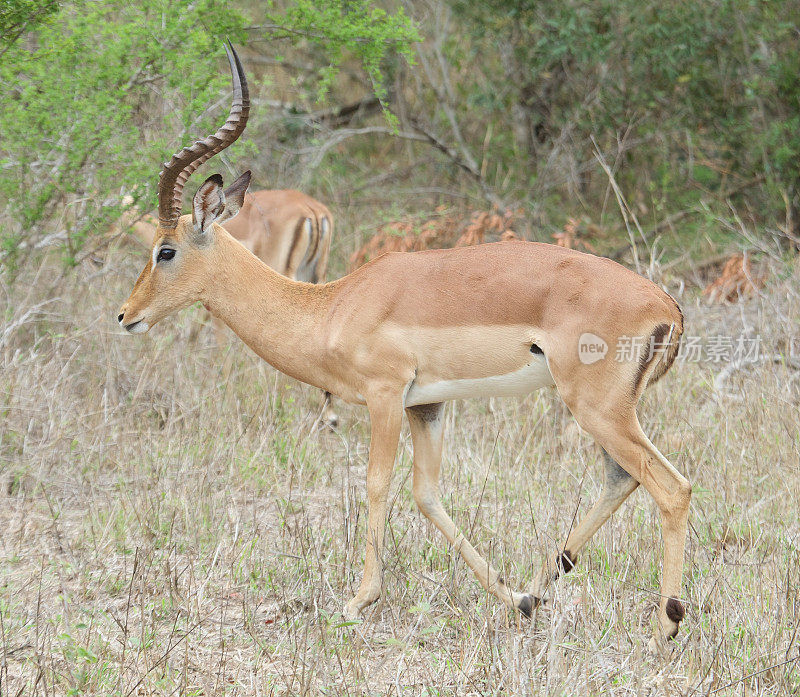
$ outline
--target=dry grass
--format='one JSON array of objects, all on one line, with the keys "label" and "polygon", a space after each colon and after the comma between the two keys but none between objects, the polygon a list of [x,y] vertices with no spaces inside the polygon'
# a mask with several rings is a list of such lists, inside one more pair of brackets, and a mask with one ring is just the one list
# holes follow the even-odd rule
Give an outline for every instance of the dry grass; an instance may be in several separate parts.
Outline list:
[{"label": "dry grass", "polygon": [[[112,250],[99,262],[53,281],[54,265],[23,272],[12,291],[0,286],[0,415],[0,694],[5,695],[736,695],[788,695],[800,691],[798,616],[800,612],[800,448],[798,371],[772,360],[718,377],[723,364],[683,363],[649,392],[643,410],[644,428],[694,484],[685,591],[687,614],[672,661],[650,658],[644,650],[653,622],[660,563],[660,523],[648,495],[639,490],[585,550],[575,571],[557,583],[554,607],[523,623],[482,592],[469,571],[414,508],[409,490],[410,440],[404,433],[391,499],[384,596],[360,625],[344,626],[338,611],[357,585],[363,551],[366,413],[342,404],[340,433],[314,431],[320,400],[317,391],[282,378],[236,343],[231,347],[236,370],[227,382],[207,331],[196,345],[188,337],[201,313],[189,309],[143,338],[121,337],[113,318],[143,263],[143,252]],[[595,447],[575,427],[554,393],[546,391],[522,400],[469,401],[448,407],[443,491],[447,507],[480,547],[519,587],[531,580],[545,553],[557,547],[597,495],[602,475]],[[770,354],[785,351],[800,314],[797,275],[742,305],[709,308],[684,298],[689,334],[759,332]]]}]

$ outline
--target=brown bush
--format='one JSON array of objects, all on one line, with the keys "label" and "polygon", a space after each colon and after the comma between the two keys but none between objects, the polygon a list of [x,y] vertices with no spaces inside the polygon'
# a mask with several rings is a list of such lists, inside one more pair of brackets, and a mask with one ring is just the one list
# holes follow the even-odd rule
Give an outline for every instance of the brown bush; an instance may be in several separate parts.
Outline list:
[{"label": "brown bush", "polygon": [[564,226],[564,230],[553,234],[552,237],[556,245],[571,249],[596,253],[596,249],[587,238],[592,238],[597,236],[600,232],[600,228],[596,225],[584,219],[569,218],[567,222]]},{"label": "brown bush", "polygon": [[753,270],[750,256],[740,253],[727,260],[719,276],[704,289],[703,295],[707,297],[709,304],[719,304],[727,302],[735,302],[742,298],[750,297],[757,294],[758,290],[764,287],[766,273]]},{"label": "brown bush", "polygon": [[443,208],[438,208],[434,216],[420,223],[409,217],[384,224],[375,235],[350,256],[349,265],[351,270],[385,253],[395,251],[420,251],[424,250],[466,246],[519,238],[512,228],[512,224],[521,211],[506,211],[502,213],[495,211],[474,211],[465,217]]}]

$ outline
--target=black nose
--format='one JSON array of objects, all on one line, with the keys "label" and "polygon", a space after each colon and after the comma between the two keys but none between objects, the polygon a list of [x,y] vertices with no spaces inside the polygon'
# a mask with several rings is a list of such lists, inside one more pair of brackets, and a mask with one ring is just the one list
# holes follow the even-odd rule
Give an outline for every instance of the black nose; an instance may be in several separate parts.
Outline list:
[{"label": "black nose", "polygon": [[120,313],[117,317],[119,323],[120,322],[121,323],[124,317],[124,313]]}]

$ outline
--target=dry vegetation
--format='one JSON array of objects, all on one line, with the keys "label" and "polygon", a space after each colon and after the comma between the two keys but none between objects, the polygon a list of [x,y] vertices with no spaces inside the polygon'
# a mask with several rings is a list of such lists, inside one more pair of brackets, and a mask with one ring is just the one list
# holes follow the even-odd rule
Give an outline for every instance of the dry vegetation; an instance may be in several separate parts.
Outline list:
[{"label": "dry vegetation", "polygon": [[763,288],[766,280],[764,272],[754,272],[750,256],[740,252],[726,261],[720,273],[703,291],[703,295],[707,297],[709,303],[735,302],[743,298],[751,297],[758,293],[759,288]]},{"label": "dry vegetation", "polygon": [[[800,556],[799,371],[772,356],[787,355],[800,313],[797,272],[777,274],[767,289],[736,305],[707,306],[694,290],[683,295],[688,335],[759,334],[767,360],[733,369],[721,362],[683,362],[648,393],[643,406],[644,428],[694,484],[685,589],[687,613],[672,661],[650,658],[644,648],[651,630],[660,562],[660,521],[651,500],[639,490],[589,545],[575,571],[556,585],[554,605],[524,623],[482,592],[467,568],[416,510],[410,495],[410,439],[404,434],[391,500],[384,596],[359,625],[345,626],[338,611],[357,585],[364,548],[366,412],[341,405],[342,429],[323,433],[313,427],[321,404],[318,392],[281,377],[236,342],[230,348],[236,369],[226,382],[208,331],[194,344],[188,338],[201,313],[189,309],[143,338],[121,336],[113,316],[137,275],[145,254],[132,243],[109,251],[63,275],[55,262],[22,271],[13,288],[0,285],[1,436],[0,453],[0,692],[4,695],[788,695],[800,692]],[[480,547],[519,587],[531,580],[545,553],[555,548],[597,496],[602,476],[597,449],[579,432],[553,392],[545,391],[524,400],[464,401],[448,407],[443,491],[447,507]]]},{"label": "dry vegetation", "polygon": [[501,213],[496,210],[490,211],[473,211],[468,214],[440,205],[433,216],[421,221],[412,216],[389,222],[381,226],[375,235],[362,245],[349,258],[349,268],[354,269],[385,253],[399,251],[405,252],[466,246],[518,238],[512,227],[514,220],[519,213],[509,210]]}]

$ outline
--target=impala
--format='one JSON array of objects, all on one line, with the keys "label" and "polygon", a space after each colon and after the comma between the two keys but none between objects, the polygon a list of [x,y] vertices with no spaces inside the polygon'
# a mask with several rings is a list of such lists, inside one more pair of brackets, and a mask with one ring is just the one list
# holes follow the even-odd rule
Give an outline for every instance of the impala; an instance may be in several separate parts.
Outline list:
[{"label": "impala", "polygon": [[[642,432],[635,408],[645,388],[666,373],[677,355],[684,320],[676,301],[653,283],[610,260],[548,244],[513,241],[457,249],[385,254],[339,280],[321,285],[293,281],[277,273],[238,242],[220,225],[244,204],[249,171],[225,189],[218,173],[206,179],[195,194],[190,215],[181,215],[181,195],[188,177],[203,162],[235,141],[244,130],[249,110],[248,90],[241,65],[232,47],[228,52],[234,87],[233,105],[225,125],[215,134],[175,154],[160,173],[158,229],[150,258],[117,318],[127,333],[145,332],[172,313],[200,300],[257,354],[283,373],[368,408],[371,433],[366,482],[368,511],[364,572],[358,591],[344,608],[350,619],[379,598],[382,582],[382,554],[388,495],[404,412],[409,422],[413,446],[413,496],[420,509],[458,551],[486,591],[528,617],[558,573],[571,571],[583,546],[640,483],[652,495],[662,516],[664,548],[663,571],[655,644],[663,646],[676,635],[685,610],[679,598],[691,486]],[[439,493],[444,403],[461,397],[521,395],[553,384],[581,427],[595,438],[605,454],[605,481],[599,500],[550,558],[526,592],[516,592],[473,547],[443,508]],[[634,360],[620,361],[600,350],[630,336],[643,338]],[[596,350],[587,357],[580,351],[587,335]]]}]

